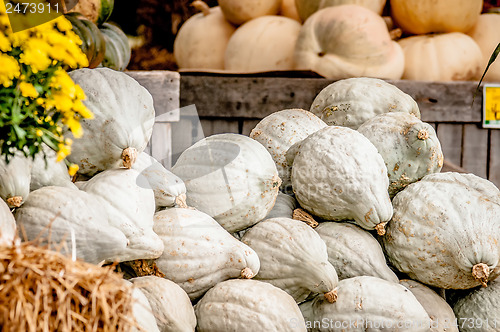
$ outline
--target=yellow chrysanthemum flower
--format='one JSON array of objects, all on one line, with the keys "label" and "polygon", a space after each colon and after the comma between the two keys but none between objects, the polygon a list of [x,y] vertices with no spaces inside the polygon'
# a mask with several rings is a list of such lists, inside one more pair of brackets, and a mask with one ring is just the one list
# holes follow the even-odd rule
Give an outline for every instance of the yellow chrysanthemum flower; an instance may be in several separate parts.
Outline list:
[{"label": "yellow chrysanthemum flower", "polygon": [[21,82],[19,85],[20,90],[22,95],[25,97],[31,98],[35,98],[38,97],[39,94],[35,87],[30,83],[26,82]]},{"label": "yellow chrysanthemum flower", "polygon": [[79,121],[78,121],[72,117],[68,118],[66,118],[64,122],[64,119],[63,121],[67,127],[71,130],[72,133],[75,138],[81,138],[83,135],[83,130]]},{"label": "yellow chrysanthemum flower", "polygon": [[36,132],[36,136],[41,137],[43,136],[43,131],[39,129],[37,129]]},{"label": "yellow chrysanthemum flower", "polygon": [[79,166],[75,164],[71,164],[68,168],[68,172],[70,176],[74,176],[77,172],[79,170]]},{"label": "yellow chrysanthemum flower", "polygon": [[65,145],[61,143],[58,145],[59,151],[58,149],[56,161],[58,162],[64,160],[67,156],[71,154],[71,146],[69,145]]},{"label": "yellow chrysanthemum flower", "polygon": [[4,87],[8,87],[12,85],[12,80],[20,76],[20,67],[18,63],[15,58],[6,54],[0,53],[0,84],[4,86]]},{"label": "yellow chrysanthemum flower", "polygon": [[5,53],[10,51],[12,50],[12,46],[10,41],[4,34],[0,29],[0,51]]},{"label": "yellow chrysanthemum flower", "polygon": [[81,117],[85,119],[92,119],[94,118],[94,114],[85,106],[81,100],[75,100],[74,103],[73,110],[79,114],[80,114]]}]

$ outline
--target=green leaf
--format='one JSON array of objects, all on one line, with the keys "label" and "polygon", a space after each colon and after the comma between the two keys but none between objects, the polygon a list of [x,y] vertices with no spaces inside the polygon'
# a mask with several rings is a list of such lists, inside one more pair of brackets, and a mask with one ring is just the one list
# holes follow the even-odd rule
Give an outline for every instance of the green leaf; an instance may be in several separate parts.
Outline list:
[{"label": "green leaf", "polygon": [[500,43],[499,43],[493,52],[490,58],[487,66],[478,84],[475,92],[473,96],[472,106],[474,102],[474,100],[476,96],[479,92],[480,90],[480,86],[488,70],[491,65],[496,59],[498,56],[500,52]]}]

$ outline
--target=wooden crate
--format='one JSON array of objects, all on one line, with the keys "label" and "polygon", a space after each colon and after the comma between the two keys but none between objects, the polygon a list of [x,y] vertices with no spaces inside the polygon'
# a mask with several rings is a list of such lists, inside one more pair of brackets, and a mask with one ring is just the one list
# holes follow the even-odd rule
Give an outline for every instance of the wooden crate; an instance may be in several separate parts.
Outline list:
[{"label": "wooden crate", "polygon": [[[196,105],[205,136],[226,132],[239,133],[247,135],[259,120],[273,112],[289,108],[298,108],[309,109],[314,97],[333,80],[314,78],[264,77],[206,75],[181,73],[180,90],[180,106]],[[473,105],[472,102],[477,82],[458,82],[442,83],[399,80],[397,81],[388,81],[410,95],[418,102],[423,120],[433,125],[437,132],[446,159],[452,163],[461,167],[467,171],[488,179],[500,187],[500,130],[481,128],[482,110],[482,94],[477,95]]]},{"label": "wooden crate", "polygon": [[150,92],[153,98],[155,110],[155,122],[151,139],[145,151],[162,163],[166,168],[170,168],[172,163],[172,123],[178,122],[180,118],[179,104],[180,98],[180,76],[178,72],[166,71],[126,71],[127,74],[136,80]]}]

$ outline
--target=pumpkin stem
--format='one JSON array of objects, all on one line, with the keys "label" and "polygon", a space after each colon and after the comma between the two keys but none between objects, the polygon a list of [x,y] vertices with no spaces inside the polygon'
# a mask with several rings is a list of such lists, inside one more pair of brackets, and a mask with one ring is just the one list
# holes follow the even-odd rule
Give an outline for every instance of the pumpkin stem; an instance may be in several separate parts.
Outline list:
[{"label": "pumpkin stem", "polygon": [[479,264],[474,265],[472,269],[472,274],[474,278],[480,282],[483,287],[487,287],[487,284],[490,273],[490,269],[489,266],[483,263],[479,263]]},{"label": "pumpkin stem", "polygon": [[23,200],[22,196],[15,196],[11,197],[6,200],[7,204],[11,207],[15,207],[17,208],[21,206]]},{"label": "pumpkin stem", "polygon": [[390,37],[392,40],[396,40],[400,38],[402,35],[402,30],[399,28],[398,28],[391,30],[389,33]]},{"label": "pumpkin stem", "polygon": [[385,228],[385,224],[386,226],[387,222],[381,222],[375,226],[375,230],[376,230],[378,235],[381,236],[385,235],[386,232]]},{"label": "pumpkin stem", "polygon": [[337,292],[337,288],[335,288],[335,289],[331,291],[324,294],[324,296],[329,303],[334,303],[336,302],[338,297]]},{"label": "pumpkin stem", "polygon": [[417,134],[417,138],[421,140],[425,140],[429,138],[429,134],[427,130],[425,129],[420,129]]},{"label": "pumpkin stem", "polygon": [[313,228],[315,228],[320,224],[313,218],[314,217],[304,210],[300,208],[298,208],[294,210],[292,215],[292,219],[302,221],[306,223],[308,225]]},{"label": "pumpkin stem", "polygon": [[175,198],[175,205],[180,208],[189,208],[186,202],[186,194],[181,194]]},{"label": "pumpkin stem", "polygon": [[210,8],[205,2],[200,0],[195,0],[197,1],[193,1],[191,5],[192,6],[197,10],[203,13],[204,16],[206,16],[210,14]]},{"label": "pumpkin stem", "polygon": [[254,277],[254,273],[253,272],[250,268],[246,267],[242,270],[241,271],[241,278],[246,279],[250,279]]},{"label": "pumpkin stem", "polygon": [[135,162],[137,158],[137,151],[136,149],[132,147],[128,147],[122,151],[122,153],[121,157],[123,161],[123,166],[126,168],[130,169]]}]

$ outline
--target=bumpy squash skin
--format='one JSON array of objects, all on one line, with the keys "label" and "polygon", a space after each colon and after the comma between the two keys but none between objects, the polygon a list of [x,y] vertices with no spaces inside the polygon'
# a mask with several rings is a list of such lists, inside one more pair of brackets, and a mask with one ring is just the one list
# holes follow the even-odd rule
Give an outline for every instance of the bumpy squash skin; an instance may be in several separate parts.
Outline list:
[{"label": "bumpy squash skin", "polygon": [[177,204],[181,204],[185,203],[186,188],[184,182],[177,176],[168,170],[155,159],[144,152],[141,152],[138,156],[135,164],[131,167],[141,173],[147,180],[154,193],[156,206],[157,210],[166,207],[172,207]]},{"label": "bumpy squash skin", "polygon": [[470,293],[457,300],[453,307],[454,312],[456,317],[459,322],[463,322],[461,325],[460,331],[467,332],[483,332],[498,331],[500,319],[500,280],[498,278],[489,283],[488,287],[484,288],[484,287],[472,290]]},{"label": "bumpy squash skin", "polygon": [[348,4],[354,4],[362,6],[367,8],[381,15],[385,4],[387,0],[322,0],[296,0],[295,3],[300,17],[303,22],[311,15],[317,11],[324,8],[328,7],[341,5]]},{"label": "bumpy squash skin", "polygon": [[254,250],[233,237],[212,218],[206,214],[197,210],[180,208],[172,208],[155,213],[154,221],[154,230],[161,238],[165,247],[164,253],[156,260],[157,267],[165,274],[166,278],[172,280],[184,289],[192,300],[199,298],[208,290],[218,283],[228,279],[241,277],[250,278],[259,272],[260,264],[259,258]]},{"label": "bumpy squash skin", "polygon": [[145,276],[129,279],[147,298],[150,305],[158,327],[161,332],[176,332],[174,331],[185,332],[194,331],[196,326],[196,318],[193,307],[189,298],[182,288],[173,282],[167,279],[154,276]]},{"label": "bumpy squash skin", "polygon": [[317,216],[327,220],[352,220],[364,229],[371,230],[377,228],[378,232],[383,233],[383,226],[392,216],[393,210],[387,189],[389,184],[386,167],[382,158],[375,147],[366,137],[354,130],[345,127],[335,126],[329,126],[314,133],[297,145],[299,151],[293,160],[292,173],[292,184],[297,200],[304,209]]},{"label": "bumpy squash skin", "polygon": [[389,193],[391,197],[411,183],[418,181],[426,175],[440,172],[443,166],[444,158],[437,135],[433,127],[410,114],[401,112],[393,112],[379,115],[369,120],[359,127],[357,130],[370,140],[375,146],[384,159],[387,169],[390,181],[389,188]]},{"label": "bumpy squash skin", "polygon": [[358,129],[364,122],[380,114],[391,112],[405,112],[413,115],[420,119],[420,113],[418,105],[414,99],[409,95],[405,93],[395,86],[382,80],[374,78],[361,77],[359,78],[351,78],[342,80],[332,83],[321,90],[314,100],[309,110],[319,117],[329,125],[345,126],[354,129]]},{"label": "bumpy squash skin", "polygon": [[218,284],[208,292],[198,303],[195,308],[198,323],[196,331],[205,332],[255,331],[278,332],[306,332],[305,324],[299,308],[292,297],[282,290],[267,283],[254,280],[229,280]]},{"label": "bumpy squash skin", "polygon": [[349,223],[323,222],[315,229],[327,246],[328,256],[329,262],[334,266],[340,280],[346,279],[359,276],[374,276],[392,282],[398,282],[399,280],[395,273],[387,266],[384,254],[380,245],[376,239],[368,232],[355,225]]},{"label": "bumpy squash skin", "polygon": [[472,28],[476,22],[481,12],[483,5],[483,0],[449,0],[433,1],[411,0],[390,0],[391,10],[391,15],[395,21],[403,30],[412,34],[421,34],[441,32],[466,32]]},{"label": "bumpy squash skin", "polygon": [[334,267],[328,262],[327,248],[317,233],[308,225],[300,221],[287,218],[275,218],[262,221],[246,232],[242,239],[243,242],[256,251],[260,258],[261,268],[255,278],[272,284],[288,293],[299,303],[316,294],[335,292],[338,281],[337,274]]},{"label": "bumpy squash skin", "polygon": [[[160,332],[156,320],[155,316],[153,315],[153,311],[146,295],[142,292],[140,288],[135,287],[133,288],[132,297],[133,302],[132,305],[132,318],[136,324],[131,330],[131,332],[141,332],[145,331],[152,332]],[[123,280],[124,283],[132,283],[128,280]]]},{"label": "bumpy squash skin", "polygon": [[51,148],[45,147],[43,152],[35,156],[35,158],[32,163],[31,173],[30,190],[32,191],[45,186],[62,186],[76,189],[75,185],[71,180],[66,164],[63,162],[57,162],[57,157],[55,152]]},{"label": "bumpy squash skin", "polygon": [[11,158],[8,164],[6,162],[4,158],[0,158],[0,196],[8,205],[11,208],[20,207],[27,198],[30,192],[31,170],[31,163],[29,159],[19,154]]},{"label": "bumpy squash skin", "polygon": [[[78,165],[80,174],[91,176],[100,171],[129,166],[123,156],[126,151],[132,150],[136,154],[141,153],[146,147],[152,134],[155,117],[152,95],[135,80],[128,75],[124,73],[105,68],[86,69],[72,70],[69,74],[75,83],[83,89],[87,97],[84,103],[94,114],[94,118],[81,120],[82,128],[84,133],[81,139],[75,139],[72,145],[72,152],[68,160]],[[128,163],[133,164],[134,159]]]},{"label": "bumpy squash skin", "polygon": [[261,120],[251,132],[250,137],[256,140],[268,149],[277,167],[279,175],[282,181],[281,190],[288,194],[292,194],[291,182],[290,177],[291,167],[286,160],[286,152],[292,145],[304,139],[311,134],[322,128],[327,127],[325,123],[312,113],[301,109],[289,109],[275,112]]},{"label": "bumpy squash skin", "polygon": [[312,70],[329,79],[341,79],[364,76],[391,79],[400,79],[403,75],[405,59],[401,47],[391,39],[386,23],[381,16],[366,8],[358,5],[341,5],[321,9],[309,17],[303,25],[297,39],[294,56],[295,69],[302,70]]},{"label": "bumpy squash skin", "polygon": [[220,7],[216,6],[209,9],[207,13],[199,13],[192,16],[181,26],[176,36],[173,47],[174,54],[177,64],[180,69],[205,69],[224,70],[224,58],[227,45],[236,28],[225,19]]},{"label": "bumpy squash skin", "polygon": [[187,204],[206,213],[215,219],[230,233],[248,228],[264,218],[273,207],[281,183],[276,166],[269,152],[258,142],[244,135],[232,134],[221,134],[208,137],[198,142],[183,152],[171,171],[183,180],[187,189]]},{"label": "bumpy squash skin", "polygon": [[14,244],[14,239],[16,235],[16,221],[9,208],[7,204],[2,200],[0,200],[0,246],[8,246]]},{"label": "bumpy squash skin", "polygon": [[277,197],[276,201],[272,209],[266,217],[266,219],[277,218],[292,218],[294,210],[297,208],[297,202],[294,197],[280,192]]},{"label": "bumpy squash skin", "polygon": [[381,238],[384,250],[390,262],[400,271],[408,274],[410,278],[438,288],[449,289],[466,289],[475,287],[487,282],[488,278],[479,279],[474,277],[473,270],[486,265],[489,271],[489,281],[500,275],[500,219],[500,191],[491,182],[471,174],[447,173],[429,174],[421,180],[412,184],[397,194],[393,200],[394,216],[388,225],[386,235]]},{"label": "bumpy squash skin", "polygon": [[455,316],[453,310],[447,302],[433,290],[426,286],[416,281],[408,279],[400,280],[400,284],[404,286],[413,293],[413,294],[426,311],[431,319],[431,328],[428,332],[459,332],[458,328],[455,323]]},{"label": "bumpy squash skin", "polygon": [[483,70],[482,66],[482,52],[477,43],[470,37],[463,33],[453,32],[449,33],[409,36],[398,41],[405,54],[405,70],[402,78],[411,80],[432,81],[456,81],[479,80]]},{"label": "bumpy squash skin", "polygon": [[132,169],[118,169],[105,171],[98,174],[81,185],[79,189],[97,197],[102,201],[109,217],[109,224],[119,229],[124,233],[128,240],[127,248],[122,253],[119,258],[120,261],[129,261],[139,259],[153,259],[159,257],[162,253],[164,248],[162,242],[158,236],[153,230],[153,218],[155,211],[155,202],[153,192],[146,179],[140,175],[140,173]]},{"label": "bumpy squash skin", "polygon": [[106,49],[104,57],[101,63],[102,66],[105,67],[120,71],[124,71],[127,67],[130,61],[131,55],[131,48],[129,44],[128,39],[124,32],[120,28],[115,25],[107,23],[105,23],[99,28],[104,38],[106,45]]},{"label": "bumpy squash skin", "polygon": [[[361,276],[352,278],[341,280],[338,287],[338,299],[334,304],[326,302],[321,296],[299,305],[304,317],[309,331],[333,332],[388,331],[429,332],[430,318],[412,293],[401,285],[371,276]],[[386,328],[381,328],[381,323],[385,323]],[[324,319],[328,324],[322,324]],[[359,322],[356,328],[354,322]]]},{"label": "bumpy squash skin", "polygon": [[127,238],[120,230],[110,225],[106,209],[96,197],[80,190],[63,187],[47,186],[31,192],[30,196],[22,207],[16,210],[15,216],[19,230],[24,230],[27,236],[27,240],[42,239],[42,243],[46,243],[50,239],[51,248],[58,248],[64,243],[61,252],[72,255],[72,229],[74,233],[74,237],[76,244],[76,257],[93,264],[98,264],[105,260],[114,261],[125,249],[127,245]]},{"label": "bumpy squash skin", "polygon": [[298,35],[301,28],[301,24],[293,19],[281,16],[273,15],[268,15],[253,19],[239,27],[231,37],[227,45],[225,55],[224,66],[226,70],[238,72],[238,73],[267,71],[290,70],[294,70],[294,50]]}]

